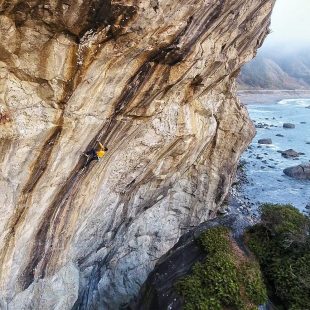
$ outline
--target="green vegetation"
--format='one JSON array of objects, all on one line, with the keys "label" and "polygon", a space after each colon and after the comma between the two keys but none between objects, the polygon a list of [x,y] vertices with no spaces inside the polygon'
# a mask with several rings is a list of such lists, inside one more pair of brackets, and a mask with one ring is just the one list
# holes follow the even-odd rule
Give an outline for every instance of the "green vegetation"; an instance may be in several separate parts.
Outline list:
[{"label": "green vegetation", "polygon": [[229,229],[222,227],[216,227],[208,230],[201,235],[198,241],[201,246],[208,255],[204,262],[195,264],[190,275],[186,276],[177,283],[176,287],[179,294],[183,296],[185,303],[184,309],[189,310],[199,309],[204,310],[237,309],[251,310],[257,309],[257,306],[264,303],[267,298],[266,290],[262,278],[258,264],[245,257],[231,239]]},{"label": "green vegetation", "polygon": [[259,261],[268,286],[268,292],[272,300],[276,305],[278,309],[286,309],[293,310],[310,309],[310,219],[290,205],[282,205],[264,204],[261,210],[262,214],[261,223],[254,226],[246,233],[247,244],[257,257]]},{"label": "green vegetation", "polygon": [[261,274],[260,267],[263,273],[268,290],[268,294],[278,310],[295,310],[310,309],[310,219],[301,213],[291,205],[282,205],[266,204],[261,207],[261,222],[248,230],[245,235],[246,243],[257,258],[260,265],[246,257],[238,248],[230,236],[229,229],[222,227],[212,228],[203,233],[198,240],[199,244],[207,254],[206,259],[202,262],[195,264],[190,275],[186,276],[177,283],[177,290],[184,299],[185,304],[184,308],[188,310],[200,309],[204,310],[233,309],[244,310],[257,309],[258,305],[262,304],[267,300],[266,289]]}]

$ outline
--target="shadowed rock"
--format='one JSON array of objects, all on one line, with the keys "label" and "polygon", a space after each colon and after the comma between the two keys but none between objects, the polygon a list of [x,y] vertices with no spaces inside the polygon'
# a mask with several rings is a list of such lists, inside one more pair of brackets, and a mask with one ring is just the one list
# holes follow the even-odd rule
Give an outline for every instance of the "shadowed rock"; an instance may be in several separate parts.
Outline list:
[{"label": "shadowed rock", "polygon": [[295,125],[291,123],[284,123],[283,126],[283,128],[288,129],[294,129],[295,127]]},{"label": "shadowed rock", "polygon": [[301,156],[301,154],[297,152],[292,149],[290,149],[283,151],[279,151],[285,159],[286,158],[292,158],[299,157],[300,154]]},{"label": "shadowed rock", "polygon": [[302,164],[304,165],[300,165],[287,168],[282,171],[288,176],[296,179],[303,180],[310,180],[310,164]]},{"label": "shadowed rock", "polygon": [[263,138],[265,139],[259,139],[258,142],[260,144],[265,144],[269,145],[272,144],[272,139],[268,138]]}]

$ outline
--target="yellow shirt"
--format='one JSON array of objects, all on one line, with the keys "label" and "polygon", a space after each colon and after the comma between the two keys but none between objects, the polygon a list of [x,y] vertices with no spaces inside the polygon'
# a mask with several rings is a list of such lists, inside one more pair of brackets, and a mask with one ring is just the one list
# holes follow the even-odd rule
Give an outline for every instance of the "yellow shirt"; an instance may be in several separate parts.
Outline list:
[{"label": "yellow shirt", "polygon": [[96,152],[96,153],[98,157],[98,158],[102,158],[105,154],[105,151],[104,150],[100,150]]}]

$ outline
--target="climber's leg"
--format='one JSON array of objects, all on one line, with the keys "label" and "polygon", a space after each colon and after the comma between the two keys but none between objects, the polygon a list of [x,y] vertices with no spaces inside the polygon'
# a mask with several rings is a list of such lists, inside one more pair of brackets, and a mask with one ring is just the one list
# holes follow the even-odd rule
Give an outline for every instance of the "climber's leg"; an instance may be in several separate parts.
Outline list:
[{"label": "climber's leg", "polygon": [[96,151],[93,149],[87,152],[84,152],[83,154],[86,158],[86,165],[88,165],[91,161],[96,160],[98,160],[98,157]]}]

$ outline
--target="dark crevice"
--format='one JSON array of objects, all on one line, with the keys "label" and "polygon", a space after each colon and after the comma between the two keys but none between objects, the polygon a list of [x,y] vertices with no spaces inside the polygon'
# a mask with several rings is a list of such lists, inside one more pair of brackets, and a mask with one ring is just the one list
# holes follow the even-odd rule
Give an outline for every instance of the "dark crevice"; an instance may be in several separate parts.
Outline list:
[{"label": "dark crevice", "polygon": [[156,65],[152,64],[149,60],[148,62],[144,63],[136,73],[128,82],[126,87],[117,103],[115,107],[114,115],[118,115],[119,114],[126,108],[128,104],[135,96],[138,92],[138,91],[144,84],[147,80],[154,72],[156,68]]},{"label": "dark crevice", "polygon": [[[217,19],[222,12],[224,5],[225,1],[220,1],[218,5],[212,10],[208,11],[208,14],[204,18],[203,24],[202,22],[200,26],[195,26],[196,21],[194,16],[191,16],[187,21],[187,25],[182,30],[176,37],[173,42],[157,51],[154,54],[149,60],[156,63],[163,64],[173,66],[183,61],[190,51],[192,46],[208,31],[211,26]],[[181,42],[181,38],[185,38],[185,43]],[[190,29],[192,25],[194,29]],[[190,40],[186,40],[187,37]]]},{"label": "dark crevice", "polygon": [[225,175],[221,174],[220,173],[220,177],[217,187],[217,191],[215,197],[215,203],[218,204],[219,204],[223,196],[226,183],[226,179]]},{"label": "dark crevice", "polygon": [[[75,6],[75,0],[58,0],[54,11],[44,0],[28,1],[19,2],[12,6],[12,4],[4,3],[0,9],[0,12],[11,16],[15,23],[16,27],[21,27],[29,20],[44,24],[51,33],[65,33],[75,38],[75,42],[79,43],[80,38],[89,30],[96,31],[109,25],[116,30],[115,26],[118,28],[123,28],[136,16],[137,8],[129,5],[122,5],[117,3],[113,4],[110,0],[85,0],[81,5],[78,17],[73,24],[67,24],[66,19],[71,6]],[[64,10],[63,5],[68,8]]]},{"label": "dark crevice", "polygon": [[[79,292],[78,296],[79,296],[72,308],[72,310],[77,310],[92,309],[92,306],[97,303],[96,302],[98,292],[98,288],[97,284],[98,284],[101,278],[101,267],[99,263],[95,263],[93,266],[91,273],[88,279],[88,283],[85,287],[84,291],[80,292]],[[93,296],[90,298],[88,297]]]}]

